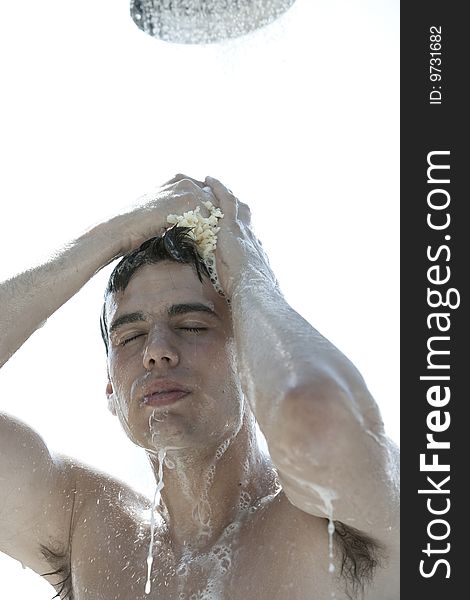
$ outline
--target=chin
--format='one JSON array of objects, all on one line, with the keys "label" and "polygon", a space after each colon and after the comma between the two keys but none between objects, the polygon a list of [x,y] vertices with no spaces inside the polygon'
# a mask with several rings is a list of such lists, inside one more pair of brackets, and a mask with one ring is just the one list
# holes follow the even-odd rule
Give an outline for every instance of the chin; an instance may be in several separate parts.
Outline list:
[{"label": "chin", "polygon": [[219,423],[210,422],[206,419],[192,420],[186,416],[171,412],[153,413],[152,419],[137,419],[132,422],[121,422],[127,437],[136,445],[153,454],[162,449],[179,452],[177,451],[212,449],[215,453],[221,444],[237,435],[243,423],[242,415],[238,413],[227,415],[223,421]]}]

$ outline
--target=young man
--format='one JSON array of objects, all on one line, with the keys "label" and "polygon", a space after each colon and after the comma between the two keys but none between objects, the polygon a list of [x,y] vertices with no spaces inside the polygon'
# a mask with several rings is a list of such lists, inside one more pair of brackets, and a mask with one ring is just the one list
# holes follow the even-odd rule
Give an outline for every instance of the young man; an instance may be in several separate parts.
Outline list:
[{"label": "young man", "polygon": [[[50,262],[5,282],[0,289],[0,359],[2,365],[42,323],[103,266],[124,255],[109,281],[101,328],[108,353],[108,403],[131,440],[146,450],[162,497],[152,519],[150,502],[124,484],[63,456],[52,455],[38,434],[8,415],[0,417],[0,550],[23,562],[49,581],[61,597],[77,600],[162,600],[340,599],[396,600],[398,596],[398,521],[397,460],[395,448],[385,437],[379,411],[356,367],[285,302],[260,244],[250,228],[250,210],[217,180],[208,177],[204,183],[178,176],[139,207],[91,229]],[[185,231],[177,227],[165,233],[168,215],[193,210],[209,199],[223,211],[215,254],[218,276],[226,297],[216,292],[205,265]],[[263,455],[256,442],[255,420],[267,439],[270,456]]]}]

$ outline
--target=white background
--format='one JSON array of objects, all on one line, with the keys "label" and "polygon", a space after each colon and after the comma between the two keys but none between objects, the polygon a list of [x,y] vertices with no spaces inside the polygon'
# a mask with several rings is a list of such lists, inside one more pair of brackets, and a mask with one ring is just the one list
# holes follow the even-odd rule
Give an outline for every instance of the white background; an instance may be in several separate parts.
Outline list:
[{"label": "white background", "polygon": [[[293,307],[352,359],[363,374],[382,411],[387,433],[399,442],[399,194],[399,36],[398,0],[299,0],[279,22],[245,38],[211,46],[187,47],[155,41],[138,30],[128,16],[128,0],[24,0],[0,4],[0,53],[1,59],[0,138],[0,280],[34,264],[96,222],[104,219],[180,171],[201,179],[208,174],[218,177],[252,208],[255,229],[266,249],[286,297]],[[141,451],[133,447],[105,407],[105,355],[99,333],[99,311],[109,266],[37,331],[0,373],[0,409],[23,419],[42,434],[50,447],[121,477],[150,495],[152,490],[148,467]],[[55,594],[50,586],[5,555],[0,556],[0,598],[48,600]]]}]

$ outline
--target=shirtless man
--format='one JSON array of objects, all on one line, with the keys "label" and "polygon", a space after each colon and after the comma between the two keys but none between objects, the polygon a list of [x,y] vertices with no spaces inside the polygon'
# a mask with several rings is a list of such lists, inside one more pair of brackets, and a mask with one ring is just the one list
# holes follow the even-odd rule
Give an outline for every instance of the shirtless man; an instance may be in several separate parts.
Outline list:
[{"label": "shirtless man", "polygon": [[[0,289],[0,365],[4,364],[26,339],[102,267],[134,251],[111,276],[101,322],[108,355],[107,403],[131,440],[145,449],[162,492],[152,524],[150,501],[122,482],[64,456],[51,453],[40,436],[10,415],[0,415],[0,549],[49,580],[63,600],[319,600],[359,598],[370,600],[398,600],[398,508],[396,447],[385,437],[380,414],[362,378],[352,363],[285,302],[260,244],[250,228],[250,209],[214,178],[201,183],[179,175],[135,208],[92,228],[47,263],[5,282]],[[190,247],[182,250],[174,231],[161,241],[168,215],[192,210],[208,199],[222,210],[216,253],[218,277],[230,304],[215,289]],[[264,456],[256,443],[255,419],[266,437],[271,457]],[[156,236],[158,241],[138,250],[145,241]],[[147,560],[153,540],[152,560]]]}]

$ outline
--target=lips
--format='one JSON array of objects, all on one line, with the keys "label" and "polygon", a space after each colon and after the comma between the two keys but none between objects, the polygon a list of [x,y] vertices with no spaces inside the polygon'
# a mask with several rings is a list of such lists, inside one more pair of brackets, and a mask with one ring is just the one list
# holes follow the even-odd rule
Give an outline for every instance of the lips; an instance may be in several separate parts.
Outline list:
[{"label": "lips", "polygon": [[175,381],[164,379],[154,381],[144,389],[142,400],[143,404],[151,406],[161,406],[170,404],[188,395],[192,391]]}]

